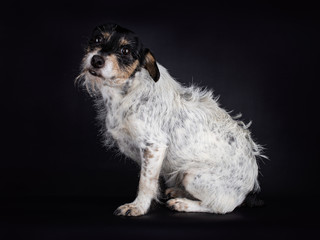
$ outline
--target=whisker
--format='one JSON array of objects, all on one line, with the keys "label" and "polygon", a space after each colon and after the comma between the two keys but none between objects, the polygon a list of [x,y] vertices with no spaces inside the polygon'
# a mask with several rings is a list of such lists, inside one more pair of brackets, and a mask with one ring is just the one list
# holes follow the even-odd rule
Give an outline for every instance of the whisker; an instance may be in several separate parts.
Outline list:
[{"label": "whisker", "polygon": [[81,72],[76,78],[74,82],[74,86],[80,85],[81,81],[84,79],[85,73],[86,72]]}]

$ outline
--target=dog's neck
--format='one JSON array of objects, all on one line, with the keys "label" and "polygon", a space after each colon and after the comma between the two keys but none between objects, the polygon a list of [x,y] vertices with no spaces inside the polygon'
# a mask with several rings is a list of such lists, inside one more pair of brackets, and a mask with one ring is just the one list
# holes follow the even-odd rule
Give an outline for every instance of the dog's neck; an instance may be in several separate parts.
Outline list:
[{"label": "dog's neck", "polygon": [[121,86],[112,87],[112,86],[103,85],[100,90],[102,96],[105,102],[106,101],[110,102],[113,104],[119,104],[126,98],[136,89],[140,87],[144,84],[149,85],[152,80],[150,76],[146,76],[147,72],[143,69],[142,71],[136,72],[136,74],[125,81],[125,83]]},{"label": "dog's neck", "polygon": [[125,84],[121,87],[101,86],[100,90],[102,97],[103,103],[105,110],[102,111],[106,113],[106,121],[107,129],[111,130],[117,128],[125,117],[132,107],[132,105],[137,104],[136,99],[139,99],[141,94],[147,89],[151,90],[150,89],[150,85],[154,84],[152,79],[145,76],[145,72],[143,71],[141,72],[137,72],[133,78],[127,80]]}]

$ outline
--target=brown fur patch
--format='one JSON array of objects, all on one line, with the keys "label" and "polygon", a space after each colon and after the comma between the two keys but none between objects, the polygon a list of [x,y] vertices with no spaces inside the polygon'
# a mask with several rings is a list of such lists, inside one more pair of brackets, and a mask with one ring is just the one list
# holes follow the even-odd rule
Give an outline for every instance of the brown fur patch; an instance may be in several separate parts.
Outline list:
[{"label": "brown fur patch", "polygon": [[146,159],[153,158],[154,156],[150,150],[149,149],[145,149],[143,152],[143,156],[145,160]]},{"label": "brown fur patch", "polygon": [[104,38],[108,39],[111,35],[109,32],[104,32],[101,34],[105,37]]},{"label": "brown fur patch", "polygon": [[127,66],[125,70],[125,74],[123,74],[123,78],[126,79],[130,77],[139,64],[139,61],[137,60],[135,61],[131,64],[132,65]]},{"label": "brown fur patch", "polygon": [[112,62],[113,70],[116,76],[115,77],[117,78],[120,72],[120,68],[118,63],[118,59],[117,59],[116,55],[112,54],[109,57],[108,55],[108,60]]},{"label": "brown fur patch", "polygon": [[134,61],[131,65],[128,66],[123,69],[120,68],[117,57],[117,56],[113,54],[109,56],[108,55],[108,60],[112,62],[113,66],[113,70],[117,84],[121,84],[125,82],[124,81],[130,77],[139,64],[139,62],[138,60]]},{"label": "brown fur patch", "polygon": [[127,45],[129,44],[129,41],[127,40],[123,37],[122,37],[119,42],[120,46]]},{"label": "brown fur patch", "polygon": [[158,68],[156,64],[156,61],[153,55],[149,52],[148,52],[145,57],[145,61],[144,66],[148,71],[151,77],[156,81],[158,81],[159,75]]},{"label": "brown fur patch", "polygon": [[123,70],[121,70],[120,69],[119,74],[118,76],[123,80],[125,80],[129,78],[137,67],[139,63],[139,62],[137,59],[135,62],[128,66]]}]

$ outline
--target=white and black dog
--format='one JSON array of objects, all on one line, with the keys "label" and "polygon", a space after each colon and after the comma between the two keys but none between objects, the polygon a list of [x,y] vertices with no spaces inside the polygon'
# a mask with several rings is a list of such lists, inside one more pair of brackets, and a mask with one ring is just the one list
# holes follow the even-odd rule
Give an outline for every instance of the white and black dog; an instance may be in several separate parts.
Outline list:
[{"label": "white and black dog", "polygon": [[103,121],[106,146],[117,146],[121,152],[138,163],[141,167],[139,186],[137,197],[132,203],[122,205],[115,211],[115,215],[137,216],[146,214],[153,199],[157,199],[159,191],[159,176],[163,177],[167,187],[166,194],[172,198],[167,201],[167,206],[177,211],[190,212],[206,212],[223,214],[232,211],[238,206],[242,204],[248,195],[259,190],[257,157],[264,157],[261,153],[262,148],[252,140],[247,125],[228,114],[224,109],[220,108],[211,91],[202,90],[193,86],[185,87],[173,79],[165,68],[158,63],[149,49],[145,48],[137,36],[131,31],[116,24],[107,24],[95,28],[83,59],[81,72],[78,79],[95,98],[99,106],[99,119]]}]

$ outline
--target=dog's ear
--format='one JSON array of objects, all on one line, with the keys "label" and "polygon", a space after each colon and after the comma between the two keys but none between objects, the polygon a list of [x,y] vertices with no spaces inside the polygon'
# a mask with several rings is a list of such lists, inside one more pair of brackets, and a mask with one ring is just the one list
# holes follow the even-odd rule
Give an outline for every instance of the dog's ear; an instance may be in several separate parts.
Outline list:
[{"label": "dog's ear", "polygon": [[160,73],[154,56],[149,49],[145,49],[144,52],[144,57],[142,66],[147,70],[154,81],[156,82],[158,81],[160,77]]}]

